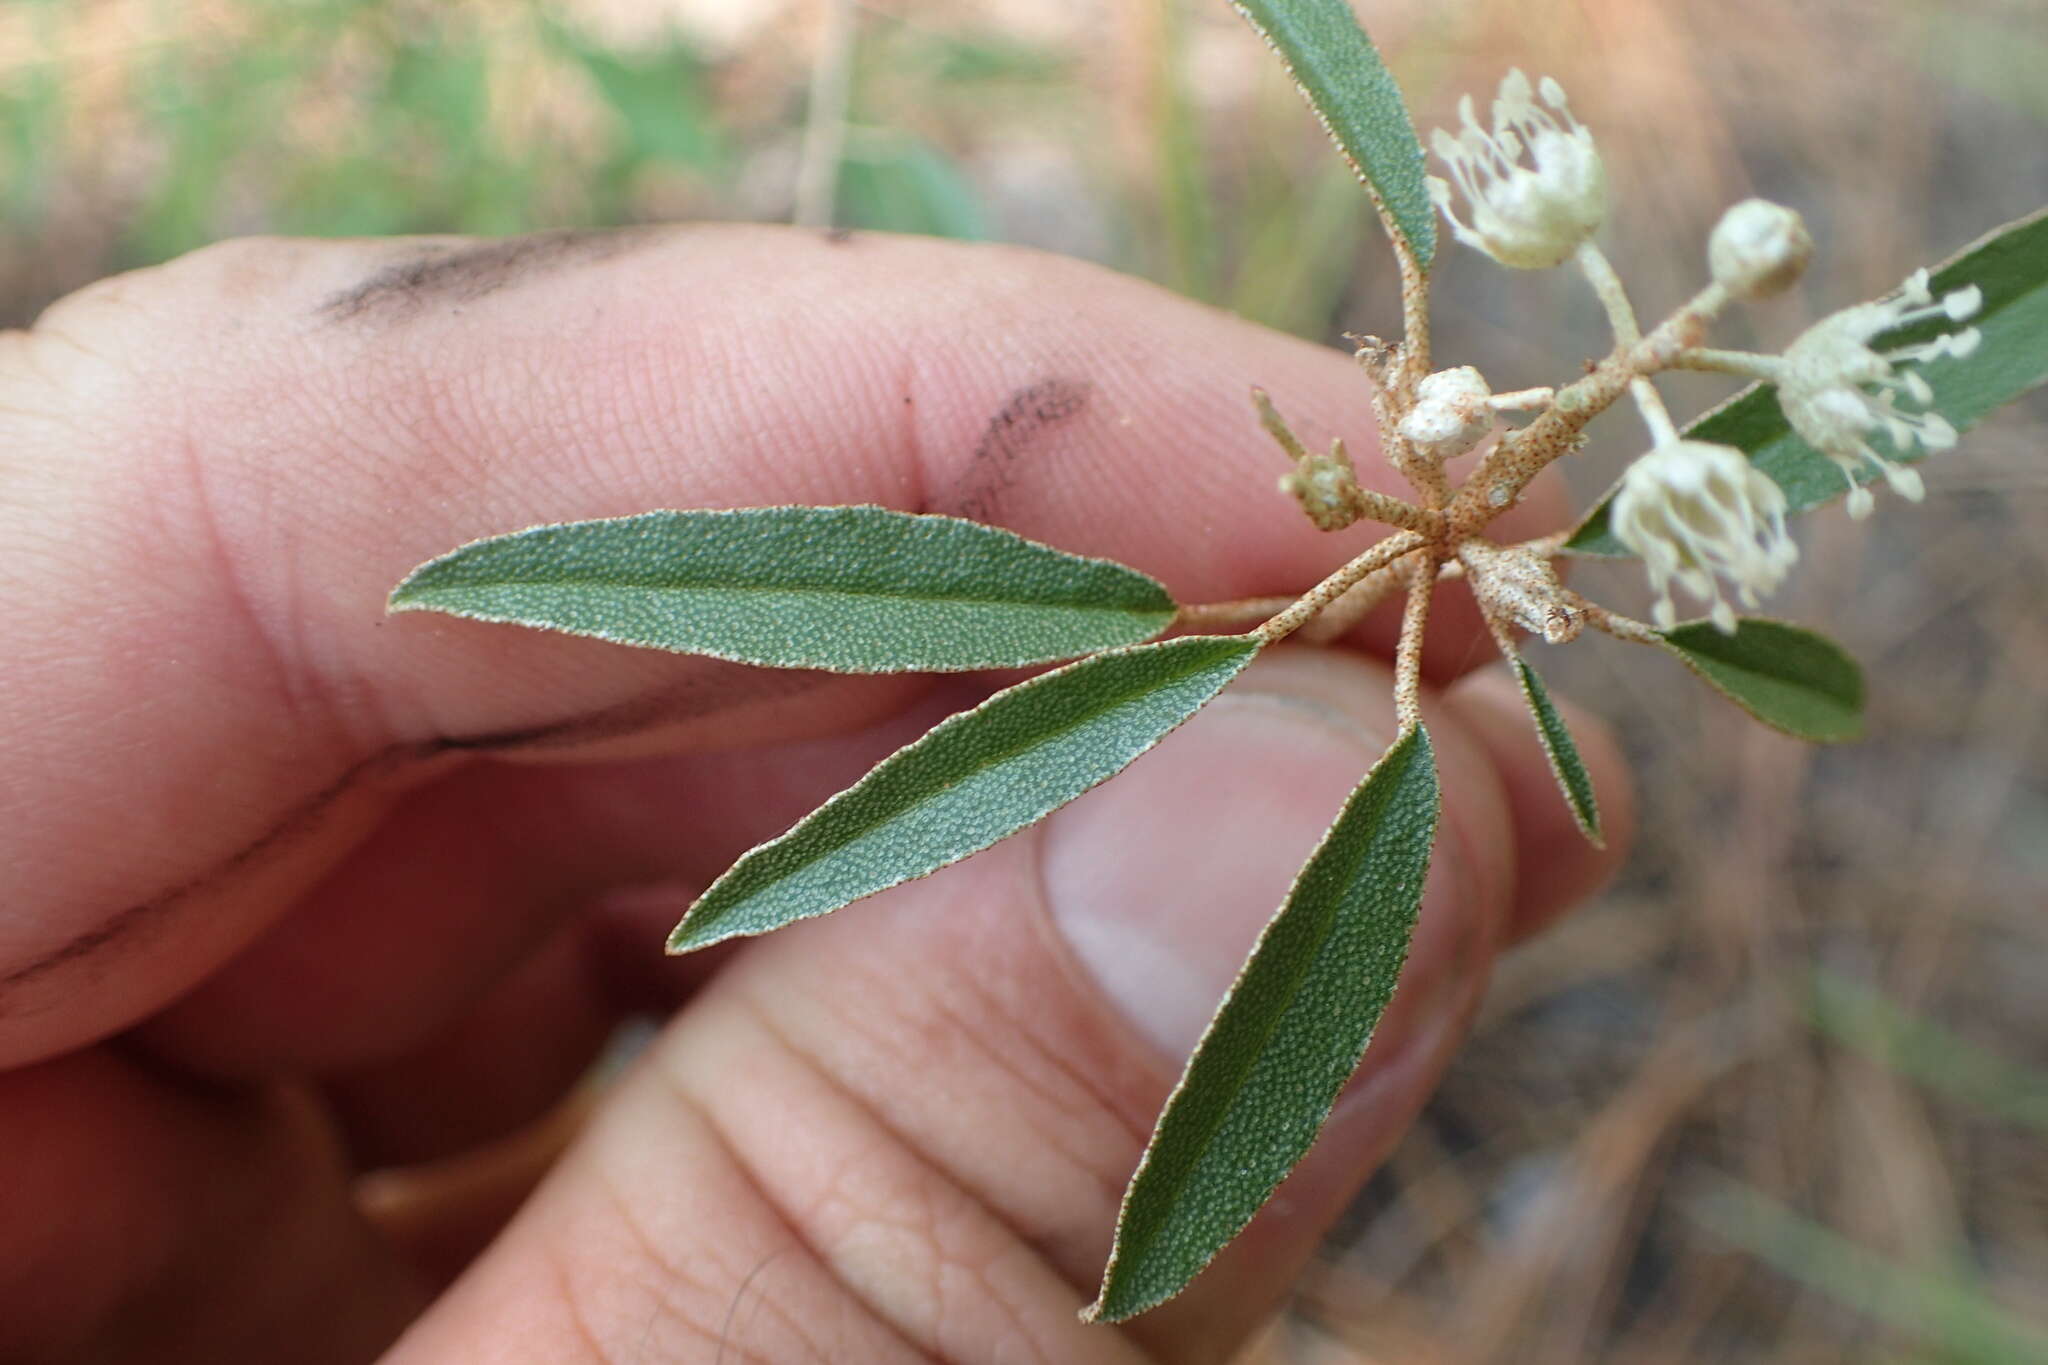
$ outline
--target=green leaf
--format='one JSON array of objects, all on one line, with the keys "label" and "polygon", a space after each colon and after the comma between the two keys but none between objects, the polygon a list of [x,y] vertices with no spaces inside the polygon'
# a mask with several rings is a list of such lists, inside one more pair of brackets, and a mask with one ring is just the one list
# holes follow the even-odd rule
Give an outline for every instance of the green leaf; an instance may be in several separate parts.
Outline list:
[{"label": "green leaf", "polygon": [[1539,676],[1518,656],[1511,659],[1524,698],[1529,706],[1553,774],[1582,832],[1595,847],[1604,847],[1596,798],[1591,780],[1579,756],[1569,731],[1553,705]]},{"label": "green leaf", "polygon": [[756,665],[816,668],[852,673],[962,670],[1035,664],[1146,640],[1171,623],[1175,604],[1156,581],[1114,562],[1070,555],[998,529],[948,517],[914,515],[871,506],[813,508],[789,506],[722,511],[659,511],[622,518],[542,526],[473,543],[416,568],[391,594],[392,611],[427,610],[564,631],[632,645],[703,654]]},{"label": "green leaf", "polygon": [[1425,156],[1397,84],[1355,18],[1349,0],[1234,0],[1235,7],[1274,49],[1337,146],[1375,196],[1390,223],[1406,242],[1422,272],[1431,268],[1436,240],[1435,213],[1425,184]]},{"label": "green leaf", "polygon": [[1739,618],[1735,634],[1725,634],[1707,621],[1685,622],[1660,633],[1668,649],[1704,680],[1763,722],[1795,736],[1817,742],[1839,742],[1855,738],[1861,733],[1864,687],[1860,667],[1843,649],[1821,635],[1781,622],[1760,618]]},{"label": "green leaf", "polygon": [[886,760],[782,836],[747,853],[692,906],[669,939],[670,952],[683,952],[824,913],[960,860],[1029,825],[1118,772],[1213,698],[1258,652],[1259,642],[1251,636],[1191,636],[1097,655],[1000,691],[977,708],[950,718]]},{"label": "green leaf", "polygon": [[[1969,323],[1981,332],[1981,342],[1971,355],[1897,367],[1922,373],[1934,392],[1931,406],[1961,431],[2048,379],[2048,209],[1993,231],[1933,271],[1929,285],[1936,296],[1973,284],[1983,291],[1982,309]],[[1841,470],[1792,432],[1771,385],[1751,385],[1689,425],[1685,437],[1737,446],[1785,490],[1790,509],[1796,512],[1828,503],[1848,490]],[[1566,549],[1586,554],[1624,556],[1632,553],[1613,534],[1609,524],[1612,489],[1567,540]],[[1878,350],[1925,340],[1955,325],[1939,319],[1885,334],[1870,343]],[[1858,479],[1867,482],[1877,474],[1866,464]],[[1922,459],[1916,448],[1902,462]]]},{"label": "green leaf", "polygon": [[1127,1192],[1101,1295],[1084,1317],[1118,1321],[1176,1295],[1251,1218],[1309,1147],[1362,1056],[1397,982],[1420,905],[1440,803],[1433,753],[1426,733],[1419,726],[1400,737],[1351,796],[1264,933],[1187,1066]]}]

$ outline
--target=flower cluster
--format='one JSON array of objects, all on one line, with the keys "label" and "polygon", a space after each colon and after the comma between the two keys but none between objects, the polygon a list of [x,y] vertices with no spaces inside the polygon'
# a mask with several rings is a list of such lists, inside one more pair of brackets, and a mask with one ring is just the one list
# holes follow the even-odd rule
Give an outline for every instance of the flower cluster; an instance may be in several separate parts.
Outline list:
[{"label": "flower cluster", "polygon": [[[1896,369],[1897,361],[1922,363],[1942,357],[1965,357],[1975,350],[1981,335],[1973,328],[1941,333],[1924,342],[1877,351],[1868,344],[1881,334],[1936,318],[1961,323],[1981,307],[1981,291],[1973,286],[1933,298],[1926,270],[1920,270],[1891,299],[1857,305],[1829,316],[1801,335],[1775,364],[1779,400],[1788,421],[1802,438],[1839,466],[1851,485],[1847,506],[1852,517],[1867,516],[1872,501],[1870,492],[1855,481],[1861,462],[1873,464],[1896,493],[1918,502],[1925,491],[1918,472],[1897,462],[1918,448],[1930,453],[1955,445],[1954,427],[1938,413],[1924,410],[1934,398],[1927,380],[1916,371]],[[1870,435],[1882,431],[1891,445],[1890,457],[1872,445]],[[1903,411],[1897,403],[1902,395],[1923,411]]]},{"label": "flower cluster", "polygon": [[[1605,170],[1590,132],[1570,115],[1564,92],[1554,79],[1546,77],[1533,89],[1527,76],[1517,68],[1504,77],[1492,107],[1492,133],[1480,126],[1469,94],[1458,105],[1462,128],[1456,136],[1439,128],[1432,143],[1469,205],[1469,227],[1451,209],[1451,185],[1433,176],[1429,182],[1431,195],[1459,240],[1514,268],[1546,268],[1562,263],[1599,228],[1607,210]],[[1525,148],[1531,164],[1521,163]]]},{"label": "flower cluster", "polygon": [[1748,607],[1776,588],[1799,554],[1785,528],[1786,499],[1781,489],[1734,447],[1707,442],[1682,440],[1660,445],[1634,463],[1626,473],[1611,512],[1616,536],[1643,558],[1657,598],[1652,614],[1657,626],[1668,629],[1676,620],[1670,593],[1673,582],[1709,605],[1711,620],[1725,632],[1735,631],[1735,611],[1721,594],[1717,579],[1725,577]]},{"label": "flower cluster", "polygon": [[[1640,323],[1621,280],[1593,239],[1608,209],[1605,170],[1591,133],[1574,118],[1558,82],[1511,70],[1501,82],[1485,127],[1469,95],[1459,101],[1459,128],[1432,134],[1449,179],[1429,178],[1429,193],[1457,238],[1508,267],[1541,268],[1575,262],[1612,324],[1614,350],[1571,384],[1498,394],[1469,366],[1427,372],[1427,344],[1412,372],[1390,366],[1384,343],[1360,352],[1376,382],[1395,389],[1379,409],[1393,424],[1388,455],[1420,494],[1420,507],[1359,486],[1340,448],[1327,457],[1308,455],[1258,394],[1263,420],[1295,464],[1281,485],[1324,530],[1371,518],[1409,533],[1417,563],[1461,570],[1498,639],[1517,627],[1562,644],[1588,622],[1636,640],[1655,636],[1649,626],[1611,613],[1563,589],[1550,565],[1566,535],[1498,546],[1479,533],[1547,464],[1583,446],[1586,423],[1627,394],[1649,428],[1651,449],[1624,474],[1606,519],[1613,536],[1643,560],[1655,597],[1651,616],[1660,630],[1675,625],[1674,591],[1699,599],[1715,627],[1732,634],[1738,627],[1735,602],[1751,608],[1780,585],[1800,555],[1786,528],[1787,491],[1734,446],[1684,438],[1651,379],[1669,368],[1716,370],[1775,385],[1785,418],[1799,436],[1844,471],[1851,515],[1866,515],[1873,497],[1860,483],[1874,468],[1900,495],[1918,501],[1924,490],[1910,459],[1954,444],[1956,429],[1934,407],[1934,389],[1921,370],[1931,361],[1968,356],[1982,341],[1977,329],[1954,327],[1978,314],[1983,299],[1974,285],[1936,295],[1924,270],[1891,298],[1842,310],[1809,327],[1780,355],[1709,349],[1700,340],[1731,303],[1784,292],[1801,276],[1812,254],[1813,242],[1798,211],[1760,199],[1743,200],[1725,212],[1706,242],[1711,282],[1654,329]],[[1445,479],[1444,461],[1487,446],[1461,487]],[[1497,416],[1517,410],[1536,413],[1523,427],[1499,427]]]}]

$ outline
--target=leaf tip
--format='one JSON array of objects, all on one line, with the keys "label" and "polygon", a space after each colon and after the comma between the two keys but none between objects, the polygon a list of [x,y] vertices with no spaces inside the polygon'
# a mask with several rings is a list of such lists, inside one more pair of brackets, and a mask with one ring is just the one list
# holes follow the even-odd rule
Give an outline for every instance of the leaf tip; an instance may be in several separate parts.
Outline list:
[{"label": "leaf tip", "polygon": [[714,932],[707,934],[691,921],[696,907],[692,906],[670,932],[665,941],[664,950],[668,956],[682,956],[709,946],[731,935]]},{"label": "leaf tip", "polygon": [[1096,1299],[1076,1315],[1083,1324],[1115,1325],[1129,1320],[1168,1301],[1185,1287],[1186,1282],[1165,1292],[1135,1293],[1119,1278],[1115,1251],[1105,1271],[1103,1282]]}]

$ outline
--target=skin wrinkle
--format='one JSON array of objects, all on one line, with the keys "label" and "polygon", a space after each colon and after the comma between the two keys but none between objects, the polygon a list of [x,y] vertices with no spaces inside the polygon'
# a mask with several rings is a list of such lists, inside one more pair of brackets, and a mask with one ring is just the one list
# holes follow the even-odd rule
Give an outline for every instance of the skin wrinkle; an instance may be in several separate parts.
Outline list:
[{"label": "skin wrinkle", "polygon": [[[192,498],[198,540],[203,546],[203,557],[213,565],[222,598],[250,637],[263,664],[267,666],[291,733],[332,737],[342,732],[341,709],[320,685],[319,670],[292,666],[291,659],[307,657],[301,640],[297,651],[288,650],[260,611],[246,575],[240,570],[219,512],[200,443],[183,421],[175,441],[180,472]],[[288,609],[276,613],[279,621],[297,623],[304,619],[304,613]],[[281,556],[288,564],[295,557]]]},{"label": "skin wrinkle", "polygon": [[[776,1190],[771,1189],[745,1155],[745,1147],[729,1132],[715,1105],[702,1104],[674,1068],[657,1061],[649,1070],[670,1101],[694,1116],[732,1172],[753,1192],[757,1206],[771,1216],[788,1237],[790,1245],[773,1253],[778,1256],[794,1249],[856,1308],[862,1318],[882,1330],[914,1360],[934,1359],[907,1336],[899,1324],[882,1315],[842,1280],[821,1248],[814,1243],[804,1225]],[[814,1060],[793,1048],[766,1020],[750,1000],[743,1007],[768,1038],[827,1083],[828,1089],[851,1103],[856,1103],[835,1078],[820,1072]],[[794,1316],[764,1292],[756,1301],[801,1340],[810,1345],[819,1362],[833,1359]],[[607,1180],[604,1187],[624,1218],[633,1223],[624,1194]],[[741,1277],[742,1287],[758,1274],[758,1267]],[[648,1235],[634,1222],[634,1236],[644,1239]],[[678,1266],[676,1278],[685,1279]]]},{"label": "skin wrinkle", "polygon": [[314,311],[329,323],[364,320],[397,324],[421,313],[429,303],[467,303],[518,283],[569,267],[609,260],[656,240],[660,234],[646,227],[595,231],[585,229],[550,232],[462,246],[430,245],[399,261],[381,268],[357,285],[329,295]]},{"label": "skin wrinkle", "polygon": [[127,907],[41,957],[0,977],[0,1017],[10,1013],[8,994],[60,966],[72,965],[132,938],[146,924],[225,879],[262,856],[311,833],[319,815],[376,769],[386,767],[394,772],[433,746],[413,744],[393,745],[349,766],[340,776],[304,800],[262,834],[217,865],[151,899]]},{"label": "skin wrinkle", "polygon": [[608,1365],[609,1353],[597,1337],[583,1311],[579,1295],[571,1288],[567,1257],[551,1256],[547,1258],[551,1278],[555,1281],[556,1292],[562,1302],[572,1335],[586,1350],[589,1360],[597,1365]]},{"label": "skin wrinkle", "polygon": [[[780,1027],[772,1012],[751,997],[742,994],[738,1003],[753,1024],[830,1095],[878,1132],[882,1138],[911,1159],[940,1192],[955,1196],[964,1205],[977,1210],[1021,1248],[1036,1247],[1000,1208],[973,1195],[943,1169],[821,1059]],[[951,1360],[911,1338],[924,1335],[868,1300],[844,1280],[806,1230],[805,1221],[756,1170],[715,1106],[696,1106],[729,1159],[804,1250],[842,1290],[856,1301],[869,1319],[883,1326],[919,1359],[944,1365]],[[939,1273],[963,1265],[932,1240]],[[1072,1285],[1056,1266],[1040,1257],[1039,1264],[1061,1283]],[[682,1081],[663,1071],[665,1081],[689,1101]],[[840,1198],[835,1181],[825,1189],[819,1202]],[[930,1195],[920,1191],[920,1201],[930,1206]],[[892,1217],[889,1222],[900,1227],[906,1220]],[[944,1291],[935,1284],[932,1292],[942,1298]],[[885,1221],[878,1212],[872,1221]]]},{"label": "skin wrinkle", "polygon": [[[956,1042],[970,1046],[984,1061],[984,1068],[1011,1078],[1050,1109],[1069,1109],[1039,1077],[1028,1073],[971,1027],[971,1016],[937,994],[927,996],[942,1021],[953,1026],[948,1035]],[[1060,1138],[1058,1129],[1032,1128],[1042,1147],[1058,1155],[1082,1181],[1103,1195],[1103,1207],[1112,1208],[1121,1200],[1121,1182],[1100,1172]],[[1055,1229],[1022,1226],[992,1199],[984,1201],[984,1209],[1020,1243],[1035,1248],[1053,1247],[1058,1243]],[[986,991],[980,991],[978,1003],[991,1016],[1019,1025],[1019,1034],[1029,1036],[1015,1015]],[[1077,1073],[1054,1052],[1033,1038],[1033,1053],[1072,1079]],[[1059,1278],[1078,1293],[1092,1293],[1092,1286],[1076,1283],[1048,1258],[1048,1264]],[[1086,1085],[1078,1087],[1106,1112],[1116,1117],[1109,1099]],[[912,1145],[884,1121],[882,1126],[908,1150]],[[807,1056],[813,1066],[822,1070],[822,1063]],[[971,983],[971,973],[960,979]],[[861,1106],[872,1112],[872,1105]]]},{"label": "skin wrinkle", "polygon": [[900,426],[897,437],[906,482],[904,505],[912,513],[922,515],[935,511],[931,500],[926,446],[922,431],[924,408],[916,399],[924,387],[921,381],[923,366],[920,360],[922,345],[912,344],[904,347],[898,388],[903,398],[899,406]]},{"label": "skin wrinkle", "polygon": [[[1106,1117],[1133,1152],[1142,1150],[1150,1135],[1150,1120],[1128,1115],[1110,1083],[1070,1057],[1070,1050],[1039,1036],[1035,1026],[1043,1013],[1020,1015],[969,974],[960,978],[962,985],[975,991],[982,1009],[1011,1025],[1011,1036],[1028,1040],[1038,1061],[1048,1066],[1083,1099],[1070,1104],[1035,1075],[1026,1076],[1023,1070],[977,1038],[976,1045],[1007,1073],[1047,1103],[1048,1108],[1079,1117]],[[1100,988],[1086,976],[1048,912],[1043,880],[1043,824],[1023,832],[1033,848],[1021,858],[1033,879],[1035,935],[1064,979],[1072,986],[1076,1002],[1092,1001]],[[1113,1209],[1121,1203],[1126,1177],[1096,1167],[1065,1141],[1063,1128],[1038,1132],[1043,1147],[1063,1157],[1073,1171],[1098,1193],[1101,1207]],[[1058,1241],[1052,1230],[1011,1227],[1023,1242],[1034,1247],[1053,1247]],[[1093,1294],[1094,1284],[1079,1284],[1062,1275],[1079,1293]],[[936,998],[949,1017],[958,1021],[959,1012]],[[998,1215],[1008,1227],[1008,1215]]]},{"label": "skin wrinkle", "polygon": [[[1094,1297],[1094,1282],[1079,1283],[1061,1267],[1062,1240],[1046,1232],[1020,1226],[1000,1202],[965,1187],[955,1174],[943,1168],[871,1102],[850,1087],[837,1070],[781,1026],[772,1011],[751,996],[741,994],[741,1004],[753,1024],[811,1074],[826,1091],[875,1128],[899,1150],[912,1157],[927,1174],[945,1190],[958,1195],[1004,1233],[1048,1275],[1076,1295],[1077,1304]],[[1120,1205],[1124,1180],[1095,1172],[1077,1158],[1072,1162],[1089,1184],[1103,1191],[1108,1209]],[[702,1111],[729,1151],[735,1147],[720,1116],[708,1105]],[[801,1224],[779,1199],[770,1205],[795,1227]],[[750,1166],[735,1153],[735,1158],[757,1186],[767,1193]],[[997,1057],[995,1063],[1005,1075],[1018,1076],[1017,1069]],[[892,1319],[885,1319],[870,1306],[870,1315],[887,1322],[893,1330],[906,1330]],[[1099,1100],[1104,1110],[1122,1124],[1108,1100]],[[976,1046],[987,1053],[985,1043]],[[945,1265],[958,1264],[949,1258]]]},{"label": "skin wrinkle", "polygon": [[1085,411],[1093,394],[1092,382],[1052,376],[1015,391],[989,422],[963,471],[942,502],[951,514],[979,521],[992,521],[1000,495],[1016,481],[1015,465],[1044,435]]},{"label": "skin wrinkle", "polygon": [[[138,932],[262,858],[289,847],[316,831],[322,815],[339,800],[371,780],[393,780],[407,770],[453,755],[485,756],[575,746],[643,733],[663,722],[702,719],[751,700],[788,698],[827,684],[826,676],[797,670],[751,670],[745,688],[709,685],[702,676],[583,715],[511,730],[394,743],[348,766],[338,777],[296,805],[260,835],[212,867],[150,899],[132,904],[40,957],[0,977],[0,1018],[14,1013],[8,996],[55,969],[78,964],[135,938]],[[690,697],[703,689],[709,696]]]},{"label": "skin wrinkle", "polygon": [[[758,1278],[782,1255],[782,1251],[773,1251],[763,1256],[741,1281],[728,1304],[725,1316],[722,1320],[718,1337],[718,1356],[713,1365],[722,1365],[726,1358],[726,1347],[740,1309]],[[746,1325],[750,1326],[757,1316],[759,1306],[767,1301],[765,1294],[756,1298],[756,1312],[749,1315]]]},{"label": "skin wrinkle", "polygon": [[[664,1319],[682,1328],[696,1341],[715,1340],[722,1351],[730,1315],[723,1319],[716,1338],[680,1306],[678,1291],[694,1289],[709,1299],[713,1287],[689,1272],[689,1268],[666,1255],[659,1239],[640,1223],[633,1201],[607,1177],[598,1182],[612,1210],[613,1222],[626,1230],[642,1264],[656,1272],[646,1278],[653,1301],[649,1322],[635,1345],[635,1356],[640,1355],[654,1332],[653,1322]],[[580,1305],[581,1294],[570,1285],[566,1266],[562,1267],[563,1292],[582,1337],[595,1345],[598,1359],[612,1363],[616,1358],[612,1350],[597,1340]],[[794,1328],[787,1315],[778,1311],[775,1318]],[[799,1329],[795,1334],[808,1341],[808,1337]]]}]

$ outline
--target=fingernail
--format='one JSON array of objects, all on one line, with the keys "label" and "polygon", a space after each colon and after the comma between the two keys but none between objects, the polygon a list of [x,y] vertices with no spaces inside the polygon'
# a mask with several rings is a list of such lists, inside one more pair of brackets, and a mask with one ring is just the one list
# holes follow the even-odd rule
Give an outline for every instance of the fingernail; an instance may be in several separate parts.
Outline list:
[{"label": "fingernail", "polygon": [[1049,820],[1042,845],[1043,875],[1053,917],[1077,956],[1114,1004],[1170,1062],[1179,1063],[1198,1039],[1257,936],[1350,792],[1388,744],[1389,733],[1313,694],[1317,689],[1257,690],[1266,676],[1257,669],[1109,784],[1071,804]]}]

